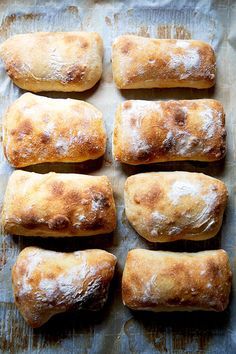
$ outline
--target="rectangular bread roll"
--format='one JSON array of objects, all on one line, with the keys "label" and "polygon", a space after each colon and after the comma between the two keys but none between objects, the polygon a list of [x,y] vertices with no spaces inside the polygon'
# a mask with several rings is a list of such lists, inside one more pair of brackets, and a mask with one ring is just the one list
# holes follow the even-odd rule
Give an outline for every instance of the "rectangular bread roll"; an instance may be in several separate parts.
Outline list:
[{"label": "rectangular bread roll", "polygon": [[214,311],[224,311],[228,305],[231,286],[231,281],[232,275],[227,253],[223,250],[206,251],[195,253],[184,253],[161,251],[153,251],[142,249],[132,249],[128,254],[123,274],[122,283],[122,296],[124,305],[134,310],[145,310],[157,312],[164,311],[191,311],[195,310]]},{"label": "rectangular bread roll", "polygon": [[12,270],[12,282],[15,302],[20,312],[29,325],[35,328],[41,326],[56,314],[72,310],[100,310],[106,301],[108,296],[109,286],[114,274],[116,259],[114,255],[103,250],[95,249],[66,253],[50,251],[34,247],[27,247],[20,253]]},{"label": "rectangular bread roll", "polygon": [[91,159],[96,159],[105,153],[106,145],[106,134],[102,114],[100,111],[90,104],[82,101],[71,99],[54,99],[35,95],[30,93],[25,93],[10,106],[5,115],[3,122],[3,144],[5,155],[9,163],[15,167],[23,167],[29,165],[48,162],[79,162]]},{"label": "rectangular bread roll", "polygon": [[200,89],[209,88],[215,84],[216,62],[214,51],[210,45],[204,42],[196,40],[183,40],[147,38],[133,35],[123,35],[115,39],[112,49],[112,63],[113,77],[117,87],[121,89],[156,88],[185,87],[190,87]]},{"label": "rectangular bread roll", "polygon": [[113,138],[113,153],[116,160],[125,163],[134,165],[168,161],[183,160],[214,161],[225,157],[226,146],[225,114],[222,106],[219,101],[208,99],[198,99],[200,100],[160,101],[154,102],[150,101],[134,100],[126,101],[119,105],[116,114]]},{"label": "rectangular bread roll", "polygon": [[219,180],[200,173],[182,172],[155,172],[151,173],[143,173],[131,176],[126,180],[124,193],[126,217],[139,235],[152,242],[169,242],[184,239],[194,240],[195,241],[208,239],[216,235],[219,231],[222,223],[223,215],[226,206],[228,193],[225,184]]},{"label": "rectangular bread roll", "polygon": [[67,92],[74,91],[84,91],[90,89],[100,80],[102,72],[103,42],[98,33],[94,32],[34,32],[36,33],[19,34],[11,37],[4,42],[0,47],[0,56],[4,63],[7,73],[16,85],[25,90],[36,92],[43,91],[63,91]]},{"label": "rectangular bread roll", "polygon": [[5,195],[2,213],[2,222],[5,232],[12,234],[27,236],[52,236],[56,237],[63,236],[86,236],[109,233],[114,230],[116,223],[116,213],[111,184],[106,176],[93,176],[74,174],[64,174],[56,173],[40,174],[18,170],[13,172],[9,179]]}]

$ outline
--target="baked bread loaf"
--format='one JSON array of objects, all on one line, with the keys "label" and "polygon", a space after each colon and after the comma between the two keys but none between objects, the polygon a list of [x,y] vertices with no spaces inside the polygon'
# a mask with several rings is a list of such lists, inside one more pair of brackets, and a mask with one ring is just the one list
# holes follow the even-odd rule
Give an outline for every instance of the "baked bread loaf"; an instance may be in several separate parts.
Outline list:
[{"label": "baked bread loaf", "polygon": [[23,167],[29,165],[47,162],[79,162],[91,159],[96,159],[105,153],[106,145],[106,135],[102,115],[100,111],[90,104],[82,101],[71,99],[53,99],[39,96],[29,93],[25,93],[10,106],[5,115],[3,122],[3,144],[5,155],[9,163],[15,167]]},{"label": "baked bread loaf", "polygon": [[195,240],[195,241],[208,239],[216,235],[220,229],[222,222],[223,215],[227,200],[227,189],[224,183],[216,179],[200,173],[182,172],[154,172],[152,173],[144,173],[131,176],[126,180],[124,196],[125,200],[125,209],[127,218],[139,235],[152,242],[169,242],[184,239]]},{"label": "baked bread loaf", "polygon": [[163,311],[191,311],[195,310],[214,311],[224,311],[228,305],[231,286],[231,281],[232,275],[227,253],[223,250],[206,251],[195,253],[184,253],[161,251],[153,251],[142,249],[132,249],[128,254],[123,274],[122,283],[122,290],[123,304],[134,310],[145,310],[158,312]]},{"label": "baked bread loaf", "polygon": [[123,35],[115,39],[112,49],[112,63],[113,77],[117,87],[121,89],[156,88],[185,87],[190,87],[200,89],[209,88],[215,84],[216,62],[214,51],[210,45],[201,41],[195,40],[183,40],[147,38],[133,35]]},{"label": "baked bread loaf", "polygon": [[35,247],[27,247],[20,253],[12,270],[12,280],[15,302],[20,312],[29,325],[35,328],[41,326],[49,320],[53,315],[71,310],[98,310],[102,308],[107,299],[108,295],[109,286],[114,274],[116,260],[115,256],[103,250],[95,249],[66,253],[45,250]]},{"label": "baked bread loaf", "polygon": [[126,101],[119,105],[116,114],[113,138],[113,152],[115,159],[121,162],[134,165],[168,161],[183,160],[214,161],[225,157],[226,147],[225,115],[221,102],[211,99],[200,99],[198,100],[188,100],[157,102],[137,100],[132,100]]},{"label": "baked bread loaf", "polygon": [[52,236],[56,237],[63,236],[86,236],[109,233],[114,230],[116,223],[116,213],[111,184],[106,176],[93,176],[64,173],[66,174],[56,173],[40,174],[18,170],[13,172],[9,179],[5,195],[2,213],[2,221],[3,227],[6,233],[27,236]]},{"label": "baked bread loaf", "polygon": [[67,92],[74,91],[84,91],[90,89],[100,80],[102,72],[103,42],[98,33],[94,32],[34,32],[36,33],[19,34],[9,38],[0,47],[0,56],[4,62],[7,73],[16,85],[25,90],[36,92],[43,91],[63,91]]}]

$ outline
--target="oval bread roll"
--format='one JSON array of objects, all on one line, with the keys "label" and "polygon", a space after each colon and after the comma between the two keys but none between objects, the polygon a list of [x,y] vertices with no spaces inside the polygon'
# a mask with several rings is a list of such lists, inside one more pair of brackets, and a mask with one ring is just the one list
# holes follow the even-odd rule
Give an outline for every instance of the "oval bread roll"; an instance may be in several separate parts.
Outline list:
[{"label": "oval bread roll", "polygon": [[200,89],[209,88],[215,84],[216,62],[214,51],[210,45],[201,41],[195,40],[183,40],[147,38],[133,35],[123,35],[115,39],[112,49],[112,61],[113,77],[117,87],[121,89],[156,88],[185,87],[190,87]]},{"label": "oval bread roll", "polygon": [[116,260],[115,256],[103,250],[95,249],[66,253],[57,252],[44,250],[36,247],[27,247],[20,253],[12,270],[12,280],[15,302],[20,312],[29,325],[35,328],[41,326],[56,314],[71,310],[98,310],[102,308],[107,299],[108,295],[109,286],[114,274]]},{"label": "oval bread roll", "polygon": [[5,232],[12,234],[27,236],[52,236],[56,237],[63,236],[86,236],[109,233],[114,230],[116,223],[116,213],[111,184],[106,176],[93,176],[74,174],[64,174],[56,173],[40,174],[18,170],[13,172],[9,179],[5,195],[2,214],[2,222]]},{"label": "oval bread roll", "polygon": [[3,122],[3,144],[5,155],[10,164],[15,167],[23,167],[29,165],[48,162],[79,162],[91,159],[96,159],[105,153],[106,145],[106,133],[104,128],[104,124],[101,112],[90,104],[82,101],[71,99],[53,99],[39,96],[29,93],[25,93],[10,106],[5,115]]},{"label": "oval bread roll", "polygon": [[0,47],[0,56],[4,62],[7,73],[16,85],[23,89],[35,92],[44,91],[63,91],[67,92],[74,91],[84,91],[90,89],[100,80],[102,72],[103,42],[98,33],[94,32],[36,32],[34,33],[21,34],[8,38]]},{"label": "oval bread roll", "polygon": [[128,252],[127,258],[123,274],[122,283],[122,290],[123,304],[134,310],[146,310],[158,312],[163,311],[191,311],[195,310],[214,311],[224,311],[228,305],[231,286],[231,280],[232,276],[228,256],[224,250],[206,251],[195,253],[184,253],[161,251],[153,251],[142,249],[135,249]]},{"label": "oval bread roll", "polygon": [[121,162],[134,165],[168,161],[183,160],[214,161],[225,157],[226,146],[225,114],[222,106],[219,101],[208,99],[200,99],[198,100],[184,100],[176,101],[156,102],[137,100],[132,100],[126,101],[119,105],[116,114],[113,138],[113,152],[115,159]]},{"label": "oval bread roll", "polygon": [[124,197],[125,199],[125,209],[127,218],[139,235],[152,242],[169,242],[184,239],[194,240],[194,241],[207,239],[216,235],[220,229],[228,195],[226,185],[219,180],[200,173],[180,172],[162,172],[144,173],[131,176],[126,180]]}]

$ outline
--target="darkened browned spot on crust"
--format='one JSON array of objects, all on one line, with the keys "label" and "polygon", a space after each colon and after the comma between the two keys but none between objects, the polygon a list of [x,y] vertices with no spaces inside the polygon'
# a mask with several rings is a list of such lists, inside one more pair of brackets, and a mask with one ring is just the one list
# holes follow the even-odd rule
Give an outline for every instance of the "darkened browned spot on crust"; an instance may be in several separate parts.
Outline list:
[{"label": "darkened browned spot on crust", "polygon": [[180,126],[184,126],[185,125],[186,117],[186,113],[181,109],[177,109],[175,112],[174,121],[175,119],[176,124]]},{"label": "darkened browned spot on crust", "polygon": [[87,152],[92,155],[92,154],[96,154],[99,150],[101,150],[100,146],[102,147],[104,143],[104,140],[99,138],[100,137],[96,137],[90,138],[89,136],[85,138],[86,139],[80,141],[81,145],[83,145],[85,151],[89,151]]},{"label": "darkened browned spot on crust", "polygon": [[[55,277],[55,273],[51,272],[49,273],[47,273],[47,278],[50,279],[54,279]],[[58,271],[57,273],[59,273]]]},{"label": "darkened browned spot on crust", "polygon": [[100,192],[95,191],[97,190],[90,189],[92,197],[92,200],[98,205],[98,209],[100,209],[109,208],[111,204],[109,198],[104,194]]},{"label": "darkened browned spot on crust", "polygon": [[40,137],[40,139],[41,143],[45,144],[49,142],[51,140],[50,136],[46,133],[42,133]]},{"label": "darkened browned spot on crust", "polygon": [[72,82],[78,83],[79,82],[83,80],[85,76],[86,72],[86,65],[82,65],[76,64],[66,73],[66,76],[64,81],[65,83]]},{"label": "darkened browned spot on crust", "polygon": [[134,197],[134,201],[136,204],[140,204],[144,205],[148,207],[153,207],[154,203],[155,203],[160,199],[162,195],[162,191],[160,187],[154,184],[150,191],[146,192],[139,192],[135,193]]},{"label": "darkened browned spot on crust", "polygon": [[62,196],[64,192],[64,183],[61,181],[54,181],[54,182],[50,184],[50,190],[53,195],[53,196],[57,197],[58,196]]},{"label": "darkened browned spot on crust", "polygon": [[178,275],[180,276],[180,274],[182,275],[186,275],[186,266],[184,264],[180,263],[174,263],[172,266],[167,269],[168,273],[168,275],[172,275],[174,277]]},{"label": "darkened browned spot on crust", "polygon": [[21,64],[18,59],[13,58],[12,61],[8,62],[10,61],[5,62],[6,71],[9,76],[13,81],[16,80],[21,79],[22,75],[22,68]]},{"label": "darkened browned spot on crust", "polygon": [[[167,298],[166,303],[168,305],[180,306],[181,305],[188,305],[186,304],[187,300],[180,297],[176,295],[176,296],[169,298]],[[189,300],[188,301],[189,303]],[[191,305],[191,302],[190,303]]]},{"label": "darkened browned spot on crust", "polygon": [[218,150],[218,151],[214,152],[216,153],[214,154],[217,159],[221,159],[225,156],[226,152],[226,144],[222,145]]},{"label": "darkened browned spot on crust", "polygon": [[152,153],[151,149],[146,149],[148,150],[140,150],[135,154],[135,158],[137,159],[137,161],[143,162],[141,161],[145,162],[149,160],[151,160],[153,154]]},{"label": "darkened browned spot on crust", "polygon": [[208,276],[214,280],[214,279],[218,279],[220,273],[220,269],[219,264],[218,264],[211,259],[209,259],[208,261],[207,259],[206,268],[206,272]]},{"label": "darkened browned spot on crust", "polygon": [[13,149],[11,152],[10,156],[8,156],[8,157],[13,165],[16,167],[19,165],[19,160],[20,160],[19,156],[19,152]]},{"label": "darkened browned spot on crust", "polygon": [[65,194],[64,199],[67,205],[68,203],[68,205],[80,203],[82,201],[82,197],[81,193],[75,190],[70,190],[69,192]]},{"label": "darkened browned spot on crust", "polygon": [[209,64],[209,63],[213,65],[214,63],[215,65],[215,54],[213,48],[209,45],[205,44],[198,49],[200,57],[204,58],[204,60],[202,64],[203,66],[205,63]]},{"label": "darkened browned spot on crust", "polygon": [[21,300],[19,296],[17,295],[19,294],[15,294],[15,298],[14,296],[16,304],[20,304],[21,302]]},{"label": "darkened browned spot on crust", "polygon": [[21,220],[22,218],[22,223],[23,227],[24,227],[28,229],[32,229],[37,228],[39,224],[42,224],[42,222],[40,222],[37,216],[32,212],[28,212],[28,213],[23,214]]},{"label": "darkened browned spot on crust", "polygon": [[80,228],[82,230],[97,230],[102,229],[105,225],[105,218],[104,218],[101,216],[96,216],[94,219],[91,215],[91,217],[89,217],[84,221],[81,223]]},{"label": "darkened browned spot on crust", "polygon": [[62,215],[57,215],[48,221],[48,225],[49,229],[56,230],[61,230],[65,229],[69,226],[70,222],[69,220],[66,216]]},{"label": "darkened browned spot on crust", "polygon": [[76,218],[74,218],[74,213],[71,213],[71,218],[75,220],[73,225],[72,232],[76,232],[77,228],[84,230],[98,230],[104,228],[106,225],[106,212],[111,206],[110,198],[106,196],[106,192],[102,193],[97,191],[96,188],[92,187],[85,191],[82,197],[83,197],[80,203],[83,204],[86,211],[86,217],[77,224]]},{"label": "darkened browned spot on crust", "polygon": [[175,123],[176,124],[182,127],[183,126],[185,125],[187,117],[187,115],[186,113],[178,102],[171,102],[165,107],[167,107],[165,110],[168,115],[168,117],[172,118]]},{"label": "darkened browned spot on crust", "polygon": [[221,137],[224,141],[227,135],[227,133],[225,128],[222,128],[222,130]]},{"label": "darkened browned spot on crust", "polygon": [[124,40],[121,46],[121,52],[124,54],[128,54],[131,49],[132,49],[134,44],[132,44],[134,43],[128,40]]},{"label": "darkened browned spot on crust", "polygon": [[[162,147],[162,151],[159,151],[159,154],[163,153],[163,154],[171,151],[171,153],[176,154],[178,155],[179,153],[177,146],[178,141],[182,139],[183,138],[185,138],[186,134],[185,132],[180,132],[174,135],[171,135],[163,141]],[[191,147],[194,148],[198,146],[201,142],[201,140],[200,139],[195,137],[191,137],[191,141],[190,139],[189,144],[191,144]],[[187,153],[186,154],[187,156]]]},{"label": "darkened browned spot on crust", "polygon": [[19,123],[19,126],[11,131],[11,135],[16,136],[17,140],[22,140],[24,135],[28,135],[32,134],[33,130],[33,127],[31,121],[28,119],[26,119]]},{"label": "darkened browned spot on crust", "polygon": [[81,48],[85,49],[89,47],[89,45],[88,41],[84,40],[86,39],[81,39],[81,45],[80,43]]},{"label": "darkened browned spot on crust", "polygon": [[167,152],[168,152],[173,149],[176,143],[175,138],[174,136],[169,136],[169,137],[165,139],[162,145],[163,153],[163,154]]},{"label": "darkened browned spot on crust", "polygon": [[124,109],[130,109],[132,106],[132,102],[130,101],[126,101],[123,105]]}]

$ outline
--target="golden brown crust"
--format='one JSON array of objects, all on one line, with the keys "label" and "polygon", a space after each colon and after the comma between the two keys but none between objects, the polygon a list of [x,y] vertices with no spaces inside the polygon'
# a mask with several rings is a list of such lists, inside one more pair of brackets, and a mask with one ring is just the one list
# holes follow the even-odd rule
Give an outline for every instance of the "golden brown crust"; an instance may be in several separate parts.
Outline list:
[{"label": "golden brown crust", "polygon": [[44,250],[36,247],[27,247],[20,253],[12,270],[12,280],[15,302],[22,315],[29,325],[35,328],[41,326],[49,320],[55,314],[71,310],[99,310],[107,300],[109,287],[111,281],[113,277],[116,263],[116,257],[106,251],[95,249],[66,253],[57,252]]},{"label": "golden brown crust", "polygon": [[13,172],[9,180],[5,196],[2,214],[2,224],[6,233],[28,236],[52,236],[56,237],[63,236],[85,236],[109,233],[113,231],[116,224],[116,213],[111,184],[106,176],[91,176],[75,174],[62,174],[56,173],[40,174],[18,170]]},{"label": "golden brown crust", "polygon": [[176,87],[189,87],[201,89],[212,87],[215,83],[216,61],[214,51],[210,45],[201,41],[191,40],[158,39],[148,38],[132,35],[124,35],[119,37],[114,41],[112,49],[112,64],[114,80],[118,88],[123,89],[152,88],[157,87],[161,88]]},{"label": "golden brown crust", "polygon": [[103,41],[97,32],[36,32],[35,33],[21,34],[11,37],[2,44],[0,48],[0,55],[5,65],[6,71],[15,84],[23,89],[35,92],[44,91],[63,91],[67,92],[74,91],[82,91],[92,88],[99,80],[102,73]]},{"label": "golden brown crust", "polygon": [[218,233],[222,223],[223,214],[226,206],[228,193],[225,184],[221,181],[206,175],[200,173],[180,172],[162,172],[144,173],[131,176],[126,180],[124,198],[125,196],[125,208],[127,218],[138,234],[152,242],[169,242],[184,239],[194,240],[194,241],[207,239],[214,236]]},{"label": "golden brown crust", "polygon": [[3,144],[5,155],[11,165],[15,167],[22,167],[34,164],[48,162],[79,162],[100,157],[105,153],[106,143],[106,135],[102,115],[100,111],[90,104],[82,101],[70,99],[53,99],[39,96],[29,93],[25,93],[10,106],[5,115],[3,123]]},{"label": "golden brown crust", "polygon": [[134,165],[168,161],[183,160],[214,161],[221,159],[225,156],[226,150],[226,141],[225,116],[223,108],[220,102],[212,99],[198,99],[200,100],[160,101],[152,101],[132,100],[126,101],[119,105],[116,114],[113,138],[113,152],[115,159],[121,162]]},{"label": "golden brown crust", "polygon": [[134,310],[146,310],[158,312],[163,311],[191,311],[195,310],[216,311],[224,311],[228,305],[232,278],[228,256],[224,250],[206,251],[195,253],[184,253],[161,251],[151,251],[143,249],[135,249],[128,252],[122,280],[122,296],[124,304]]}]

